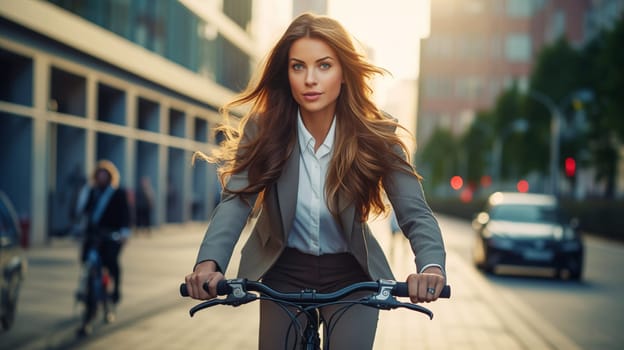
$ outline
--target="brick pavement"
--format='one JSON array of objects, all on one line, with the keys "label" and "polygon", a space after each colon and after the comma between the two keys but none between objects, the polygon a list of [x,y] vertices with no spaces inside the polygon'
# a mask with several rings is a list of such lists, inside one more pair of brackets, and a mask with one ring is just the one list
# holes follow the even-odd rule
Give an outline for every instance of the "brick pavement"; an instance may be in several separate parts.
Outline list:
[{"label": "brick pavement", "polygon": [[[198,245],[203,235],[204,224],[191,223],[180,225],[168,225],[154,231],[152,237],[139,236],[132,239],[122,257],[126,267],[123,302],[119,309],[118,323],[98,328],[93,337],[81,342],[66,342],[70,333],[57,332],[57,341],[51,336],[29,342],[23,349],[79,348],[90,349],[126,348],[139,349],[253,349],[257,347],[258,303],[252,303],[237,308],[218,307],[200,312],[192,319],[186,311],[196,302],[178,297],[177,286],[193,263]],[[381,311],[375,349],[579,349],[576,345],[510,294],[506,294],[491,286],[484,277],[452,250],[448,250],[447,262],[449,281],[453,289],[452,298],[425,305],[435,313],[433,321],[423,315],[406,310]],[[397,278],[405,277],[412,264],[411,252],[403,240],[393,241],[385,222],[374,222],[375,230],[388,253]],[[226,276],[232,277],[236,268],[236,252]],[[33,249],[30,255],[45,255],[46,249]]]}]

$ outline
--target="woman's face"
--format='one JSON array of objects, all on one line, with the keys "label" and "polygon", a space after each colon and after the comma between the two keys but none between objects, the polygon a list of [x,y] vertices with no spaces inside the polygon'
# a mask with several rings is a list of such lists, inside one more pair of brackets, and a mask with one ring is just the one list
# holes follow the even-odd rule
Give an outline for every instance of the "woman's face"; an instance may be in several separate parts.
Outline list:
[{"label": "woman's face", "polygon": [[105,187],[109,185],[111,181],[111,177],[109,173],[105,170],[101,169],[96,170],[95,178],[95,182],[97,187],[101,187],[101,188]]},{"label": "woman's face", "polygon": [[304,37],[295,41],[289,51],[289,60],[288,75],[292,94],[295,100],[299,105],[302,114],[334,114],[337,100],[343,79],[342,67],[334,50],[322,40],[308,37]]}]

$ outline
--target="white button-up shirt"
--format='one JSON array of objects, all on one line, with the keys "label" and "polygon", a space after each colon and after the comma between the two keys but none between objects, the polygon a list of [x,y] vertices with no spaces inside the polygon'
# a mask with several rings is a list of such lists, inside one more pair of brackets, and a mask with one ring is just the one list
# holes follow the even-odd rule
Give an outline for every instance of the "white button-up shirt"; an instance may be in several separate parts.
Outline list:
[{"label": "white button-up shirt", "polygon": [[314,149],[315,140],[303,123],[300,113],[298,113],[298,140],[300,148],[299,179],[295,217],[288,239],[287,245],[308,254],[315,255],[348,252],[348,246],[339,226],[327,207],[325,195],[325,182],[329,164],[332,154],[335,135],[335,116],[332,122],[330,129],[325,139],[315,153]]}]

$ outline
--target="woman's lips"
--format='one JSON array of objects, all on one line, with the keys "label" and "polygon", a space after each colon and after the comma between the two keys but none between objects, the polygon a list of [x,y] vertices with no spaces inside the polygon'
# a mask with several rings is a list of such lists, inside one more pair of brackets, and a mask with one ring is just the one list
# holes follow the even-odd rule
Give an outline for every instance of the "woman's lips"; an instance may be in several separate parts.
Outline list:
[{"label": "woman's lips", "polygon": [[319,99],[321,95],[321,93],[317,92],[311,92],[309,93],[304,93],[303,96],[306,101],[315,101]]}]

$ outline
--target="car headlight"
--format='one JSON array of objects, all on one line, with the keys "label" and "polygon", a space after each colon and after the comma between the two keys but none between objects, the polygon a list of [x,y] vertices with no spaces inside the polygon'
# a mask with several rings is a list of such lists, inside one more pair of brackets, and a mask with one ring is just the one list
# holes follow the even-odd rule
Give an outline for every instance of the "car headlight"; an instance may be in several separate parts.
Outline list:
[{"label": "car headlight", "polygon": [[560,226],[556,226],[553,230],[553,236],[555,240],[558,240],[565,239],[564,233],[564,229]]}]

